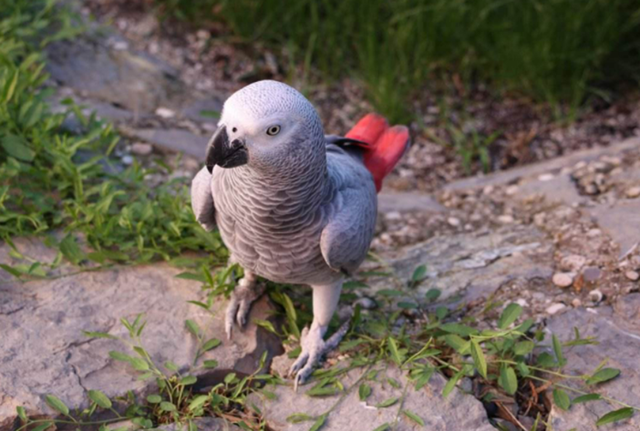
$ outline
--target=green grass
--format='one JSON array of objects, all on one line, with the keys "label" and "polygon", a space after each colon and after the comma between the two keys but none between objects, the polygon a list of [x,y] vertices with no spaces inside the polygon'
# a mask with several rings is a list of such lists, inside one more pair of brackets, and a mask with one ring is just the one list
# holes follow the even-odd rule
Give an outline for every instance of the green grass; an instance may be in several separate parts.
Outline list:
[{"label": "green grass", "polygon": [[[69,100],[65,102],[68,109],[63,113],[53,113],[46,98],[52,93],[45,85],[46,77],[41,50],[49,42],[77,34],[82,28],[75,23],[73,14],[55,5],[55,1],[36,0],[31,2],[11,1],[0,8],[0,238],[11,245],[11,237],[29,235],[45,236],[47,244],[59,248],[61,256],[77,265],[92,261],[100,264],[142,262],[160,259],[172,260],[187,250],[207,250],[211,256],[209,263],[217,256],[224,259],[226,252],[217,236],[206,234],[196,223],[190,207],[187,178],[171,180],[154,189],[144,182],[145,176],[158,171],[170,173],[171,167],[159,162],[148,170],[135,163],[126,170],[109,156],[120,138],[109,125],[83,115],[80,108]],[[11,267],[2,262],[2,267],[18,277],[46,275],[42,266],[21,264]],[[73,115],[80,123],[84,132],[76,136],[66,131],[63,121]],[[55,231],[66,233],[60,241],[50,234]],[[77,241],[82,241],[89,247],[82,247]],[[50,266],[60,263],[57,258]],[[14,256],[21,256],[15,249]]]},{"label": "green grass", "polygon": [[411,119],[411,97],[420,95],[434,81],[447,80],[451,73],[458,73],[468,86],[479,80],[490,83],[495,91],[521,94],[572,112],[591,95],[604,95],[621,83],[637,82],[640,74],[640,3],[634,0],[378,0],[364,2],[353,0],[204,0],[197,2],[182,0],[154,0],[164,14],[199,23],[213,20],[225,22],[233,36],[238,36],[250,43],[258,41],[284,48],[300,62],[309,57],[313,65],[328,79],[349,75],[361,79],[375,108],[397,121]]}]

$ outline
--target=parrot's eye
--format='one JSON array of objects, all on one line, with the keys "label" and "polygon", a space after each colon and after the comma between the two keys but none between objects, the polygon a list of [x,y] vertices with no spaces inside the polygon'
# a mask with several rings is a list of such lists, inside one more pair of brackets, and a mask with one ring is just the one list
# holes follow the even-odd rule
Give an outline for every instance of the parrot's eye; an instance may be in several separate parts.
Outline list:
[{"label": "parrot's eye", "polygon": [[277,135],[280,131],[280,129],[281,129],[279,125],[273,125],[267,129],[267,134],[271,136],[273,136]]}]

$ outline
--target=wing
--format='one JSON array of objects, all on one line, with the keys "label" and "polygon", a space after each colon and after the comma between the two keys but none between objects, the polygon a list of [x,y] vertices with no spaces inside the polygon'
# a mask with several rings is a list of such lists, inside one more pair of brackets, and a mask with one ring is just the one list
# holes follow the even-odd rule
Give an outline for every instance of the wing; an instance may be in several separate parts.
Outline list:
[{"label": "wing", "polygon": [[211,182],[212,176],[205,166],[194,178],[191,185],[191,202],[193,211],[197,221],[206,231],[211,231],[216,227],[215,216],[215,209],[211,187]]},{"label": "wing", "polygon": [[320,243],[322,255],[329,266],[334,270],[349,273],[354,272],[366,257],[374,232],[377,213],[377,198],[375,186],[371,175],[361,162],[340,148],[334,146],[327,153],[327,159],[329,174],[334,191],[333,199],[330,204],[329,221],[323,230]]}]

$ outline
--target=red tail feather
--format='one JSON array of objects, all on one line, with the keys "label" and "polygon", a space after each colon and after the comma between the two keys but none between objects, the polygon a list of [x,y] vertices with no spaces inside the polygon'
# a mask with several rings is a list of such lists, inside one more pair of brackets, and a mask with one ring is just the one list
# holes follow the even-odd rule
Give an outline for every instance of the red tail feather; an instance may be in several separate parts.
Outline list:
[{"label": "red tail feather", "polygon": [[379,115],[371,113],[362,118],[348,133],[345,137],[366,142],[368,146],[364,148],[364,163],[367,169],[372,173],[377,191],[381,190],[383,178],[391,172],[409,146],[410,138],[408,129],[404,126],[397,126],[389,127],[388,122],[384,118]]}]

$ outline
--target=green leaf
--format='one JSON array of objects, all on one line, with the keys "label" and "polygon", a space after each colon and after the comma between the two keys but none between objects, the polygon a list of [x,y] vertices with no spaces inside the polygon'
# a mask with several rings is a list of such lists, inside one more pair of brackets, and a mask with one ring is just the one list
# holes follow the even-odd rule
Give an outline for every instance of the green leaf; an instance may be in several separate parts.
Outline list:
[{"label": "green leaf", "polygon": [[130,362],[133,358],[130,356],[118,351],[109,351],[109,356],[114,359],[119,361]]},{"label": "green leaf", "polygon": [[522,356],[523,355],[525,355],[529,353],[534,350],[535,345],[536,344],[531,341],[526,340],[528,341],[525,341],[517,342],[513,348],[513,350],[514,354]]},{"label": "green leaf", "polygon": [[18,415],[20,419],[24,422],[26,422],[28,419],[26,412],[23,406],[17,406],[16,409]]},{"label": "green leaf", "polygon": [[203,364],[204,366],[204,368],[209,369],[216,368],[218,365],[218,361],[216,360],[205,360]]},{"label": "green leaf", "polygon": [[328,416],[328,412],[319,417],[309,430],[310,431],[317,431],[321,429],[325,423]]},{"label": "green leaf", "polygon": [[203,406],[209,398],[209,396],[207,395],[198,395],[189,403],[188,408],[189,411],[193,411]]},{"label": "green leaf", "polygon": [[385,400],[380,403],[376,404],[375,407],[380,408],[386,408],[391,406],[397,403],[399,399],[398,397],[392,397],[394,398],[389,398]]},{"label": "green leaf", "polygon": [[470,348],[470,344],[469,341],[466,341],[459,336],[454,334],[449,334],[444,337],[446,343],[454,349],[461,354],[467,354]]},{"label": "green leaf", "polygon": [[588,378],[585,382],[589,385],[593,385],[611,380],[616,377],[620,374],[620,370],[613,368],[603,368]]},{"label": "green leaf", "polygon": [[61,252],[65,258],[75,265],[77,265],[86,258],[85,254],[80,248],[76,242],[74,237],[69,233],[60,243],[59,247]]},{"label": "green leaf", "polygon": [[447,323],[439,326],[443,331],[454,334],[464,337],[468,337],[471,335],[476,335],[480,332],[478,330],[465,325],[460,324],[456,323]]},{"label": "green leaf", "polygon": [[419,390],[426,385],[429,381],[435,370],[435,368],[431,367],[429,367],[424,370],[419,376],[416,380],[415,389],[415,390]]},{"label": "green leaf", "polygon": [[166,401],[162,401],[160,404],[161,411],[162,410],[168,412],[173,412],[177,411],[176,406],[172,403]]},{"label": "green leaf", "polygon": [[388,348],[390,355],[392,359],[396,364],[396,365],[400,366],[402,365],[403,359],[398,349],[397,343],[395,339],[389,336],[388,341]]},{"label": "green leaf", "polygon": [[372,391],[371,387],[368,385],[364,383],[362,383],[359,387],[359,397],[361,401],[365,401],[370,395]]},{"label": "green leaf", "polygon": [[198,427],[196,423],[194,421],[190,420],[188,422],[188,431],[198,431]]},{"label": "green leaf", "polygon": [[424,421],[421,417],[414,413],[408,410],[403,410],[402,412],[409,418],[418,424],[424,427],[425,425]]},{"label": "green leaf", "polygon": [[505,308],[500,317],[498,323],[498,327],[504,330],[513,323],[514,323],[521,314],[523,310],[519,304],[515,303],[511,303]]},{"label": "green leaf", "polygon": [[385,423],[380,426],[374,429],[373,431],[388,431],[391,427],[389,423]]},{"label": "green leaf", "polygon": [[197,382],[197,378],[194,376],[185,376],[180,380],[180,384],[187,386],[195,384]]},{"label": "green leaf", "polygon": [[53,422],[51,421],[47,421],[43,423],[32,429],[31,431],[43,431],[49,428],[53,425]]},{"label": "green leaf", "polygon": [[445,398],[452,392],[455,387],[455,386],[462,376],[463,375],[462,371],[460,371],[450,378],[445,385],[442,392],[443,397]]},{"label": "green leaf", "polygon": [[470,349],[471,355],[473,359],[476,368],[482,377],[486,379],[487,377],[487,364],[485,356],[478,342],[474,339],[471,340]]},{"label": "green leaf", "polygon": [[552,334],[552,339],[553,349],[559,366],[561,367],[566,364],[566,360],[563,355],[562,350],[562,346],[555,334],[553,336]]},{"label": "green leaf", "polygon": [[304,413],[295,413],[291,415],[289,415],[286,419],[286,421],[293,424],[314,420],[314,418]]},{"label": "green leaf", "polygon": [[53,395],[46,395],[45,398],[46,403],[55,410],[65,415],[69,415],[69,410],[68,408],[60,399]]},{"label": "green leaf", "polygon": [[157,404],[163,401],[161,396],[156,394],[152,394],[152,395],[147,396],[147,401],[152,404]]},{"label": "green leaf", "polygon": [[5,264],[0,264],[0,268],[1,268],[10,274],[17,278],[20,278],[24,273],[17,269]]},{"label": "green leaf", "polygon": [[186,326],[190,333],[196,337],[197,338],[201,337],[200,336],[201,331],[197,323],[192,320],[188,319],[185,322]]},{"label": "green leaf", "polygon": [[171,361],[168,361],[164,363],[165,368],[166,368],[171,371],[176,372],[177,372],[179,368],[178,365]]},{"label": "green leaf", "polygon": [[149,364],[144,360],[145,359],[132,357],[130,360],[131,365],[138,371],[145,371],[149,370]]},{"label": "green leaf", "polygon": [[571,401],[568,395],[562,389],[556,388],[553,391],[553,396],[555,404],[561,409],[567,411],[571,405]]},{"label": "green leaf", "polygon": [[112,403],[110,399],[102,392],[98,390],[89,390],[88,395],[91,400],[96,403],[99,407],[103,408],[108,409],[112,407]]},{"label": "green leaf", "polygon": [[175,278],[190,280],[198,281],[203,283],[207,282],[206,278],[201,274],[194,273],[188,272],[183,272],[181,273],[176,275]]},{"label": "green leaf", "polygon": [[221,343],[220,339],[213,338],[209,340],[202,346],[202,351],[205,352],[217,347],[221,344]]},{"label": "green leaf", "polygon": [[500,385],[508,394],[513,395],[517,391],[518,385],[517,378],[514,370],[509,366],[503,366],[500,371],[500,375],[498,380]]},{"label": "green leaf", "polygon": [[601,398],[600,394],[593,393],[591,394],[586,394],[575,398],[571,403],[575,404],[583,403],[591,401],[600,400]]},{"label": "green leaf", "polygon": [[596,425],[599,426],[612,423],[626,419],[627,419],[633,416],[634,410],[628,407],[625,407],[608,413],[604,415],[597,420]]},{"label": "green leaf", "polygon": [[17,86],[19,74],[19,70],[15,69],[13,73],[12,79],[7,81],[3,90],[3,102],[8,103],[11,99],[14,93]]},{"label": "green leaf", "polygon": [[306,394],[309,396],[318,396],[316,397],[330,396],[334,395],[340,392],[340,389],[334,386],[326,386],[324,387],[320,386],[316,386],[307,391]]},{"label": "green leaf", "polygon": [[412,284],[416,285],[420,282],[426,277],[427,269],[426,265],[422,265],[418,266],[414,271],[412,277]]},{"label": "green leaf", "polygon": [[428,301],[433,302],[439,298],[441,294],[440,290],[435,288],[431,288],[426,292],[425,296]]},{"label": "green leaf", "polygon": [[108,333],[98,332],[86,331],[82,331],[85,336],[92,338],[103,338],[112,339],[116,339],[118,338]]}]

